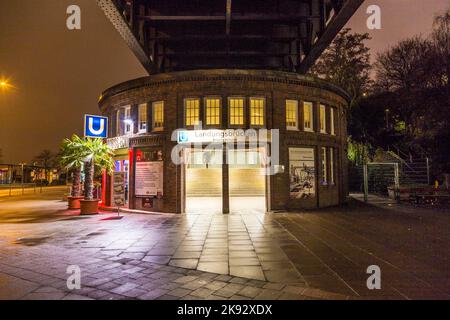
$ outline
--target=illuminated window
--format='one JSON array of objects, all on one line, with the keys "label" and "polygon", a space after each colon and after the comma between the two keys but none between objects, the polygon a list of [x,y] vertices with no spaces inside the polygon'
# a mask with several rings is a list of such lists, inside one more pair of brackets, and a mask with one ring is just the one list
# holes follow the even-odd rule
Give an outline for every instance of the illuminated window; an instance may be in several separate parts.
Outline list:
[{"label": "illuminated window", "polygon": [[221,107],[221,99],[219,98],[205,98],[206,116],[206,125],[220,125]]},{"label": "illuminated window", "polygon": [[186,99],[184,100],[185,110],[185,126],[194,126],[199,124],[200,118],[200,100],[198,99]]},{"label": "illuminated window", "polygon": [[140,104],[139,107],[138,119],[139,131],[141,133],[143,133],[147,131],[147,104]]},{"label": "illuminated window", "polygon": [[334,166],[334,148],[329,148],[329,152],[330,170],[330,184],[334,184],[335,182],[334,171],[335,173]]},{"label": "illuminated window", "polygon": [[242,98],[230,98],[229,101],[229,119],[230,125],[244,125],[244,99]]},{"label": "illuminated window", "polygon": [[164,102],[160,101],[158,102],[154,102],[152,105],[152,112],[153,126],[152,126],[154,131],[159,131],[163,130],[164,126]]},{"label": "illuminated window", "polygon": [[124,133],[127,134],[131,134],[133,130],[133,123],[131,117],[131,106],[128,106],[124,108],[124,122],[125,124],[124,129]]},{"label": "illuminated window", "polygon": [[327,163],[326,148],[324,147],[320,148],[322,149],[322,184],[327,184]]},{"label": "illuminated window", "polygon": [[121,111],[119,108],[116,112],[116,136],[120,136],[121,134]]},{"label": "illuminated window", "polygon": [[334,114],[335,109],[334,108],[330,108],[330,133],[333,135],[335,135],[335,112]]},{"label": "illuminated window", "polygon": [[326,106],[324,105],[320,105],[319,110],[320,128],[320,133],[326,133]]},{"label": "illuminated window", "polygon": [[313,103],[309,102],[304,102],[303,110],[304,114],[304,130],[307,131],[313,131]]},{"label": "illuminated window", "polygon": [[250,121],[251,125],[256,126],[263,126],[264,124],[264,101],[266,101],[262,98],[250,98]]},{"label": "illuminated window", "polygon": [[298,130],[298,101],[294,100],[286,100],[286,126],[287,130]]}]

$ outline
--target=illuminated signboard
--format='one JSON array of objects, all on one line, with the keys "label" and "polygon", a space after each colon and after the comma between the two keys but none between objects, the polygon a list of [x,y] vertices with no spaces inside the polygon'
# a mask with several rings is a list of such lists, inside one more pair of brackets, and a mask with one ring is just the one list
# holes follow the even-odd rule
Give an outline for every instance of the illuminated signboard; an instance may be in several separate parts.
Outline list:
[{"label": "illuminated signboard", "polygon": [[105,117],[90,115],[85,115],[84,126],[84,136],[86,137],[97,138],[107,138],[108,126],[108,119],[109,118]]},{"label": "illuminated signboard", "polygon": [[205,143],[218,142],[237,141],[241,140],[242,141],[254,140],[255,141],[266,141],[270,140],[270,131],[266,130],[256,130],[228,129],[224,130],[213,129],[209,130],[179,130],[177,133],[177,142],[181,144],[186,143]]}]

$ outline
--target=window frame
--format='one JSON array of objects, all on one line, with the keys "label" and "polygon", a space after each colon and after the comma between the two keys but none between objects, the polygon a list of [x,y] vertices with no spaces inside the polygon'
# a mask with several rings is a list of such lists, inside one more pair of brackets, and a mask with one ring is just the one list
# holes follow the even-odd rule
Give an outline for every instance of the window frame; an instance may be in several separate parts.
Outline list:
[{"label": "window frame", "polygon": [[[186,128],[192,128],[200,125],[202,121],[201,116],[201,99],[197,97],[187,97],[183,99],[183,126]],[[190,100],[194,101],[198,101],[198,116],[197,123],[191,124],[188,125],[186,119],[187,121],[186,114],[186,102]]]},{"label": "window frame", "polygon": [[[219,96],[209,95],[211,96],[205,96],[203,100],[204,102],[204,123],[206,127],[220,127],[222,124],[222,119],[223,105],[222,98],[223,97]],[[207,101],[210,100],[217,100],[215,99],[219,100],[218,115],[219,124],[208,124],[208,106]]]},{"label": "window frame", "polygon": [[334,167],[335,163],[335,155],[334,157],[335,148],[333,147],[329,147],[329,168],[330,166],[329,183],[331,185],[335,185],[335,171]]},{"label": "window frame", "polygon": [[[286,126],[286,130],[293,131],[299,131],[299,101],[295,99],[285,99],[285,113],[286,117],[285,118]],[[292,126],[288,125],[288,102],[294,102],[295,104],[295,112],[294,110],[295,118],[295,126]]]},{"label": "window frame", "polygon": [[124,135],[131,135],[133,132],[133,128],[134,124],[132,121],[131,109],[131,105],[129,105],[124,107]]},{"label": "window frame", "polygon": [[[148,105],[147,103],[143,103],[138,105],[138,133],[146,133],[148,129]],[[144,108],[145,108],[145,114],[143,119],[142,120],[141,109]],[[145,129],[142,129],[140,125],[145,124]]]},{"label": "window frame", "polygon": [[[155,132],[163,131],[164,129],[164,118],[165,104],[163,100],[160,100],[152,102],[152,131]],[[156,112],[155,105],[160,104],[162,107],[162,111],[161,113],[162,117],[161,126],[156,126],[156,123],[155,110]]]},{"label": "window frame", "polygon": [[325,147],[321,147],[321,161],[322,165],[321,184],[324,185],[328,185],[328,169],[327,152],[327,148]]},{"label": "window frame", "polygon": [[[320,103],[319,106],[319,132],[323,134],[326,134],[327,132],[327,106],[324,104]],[[323,119],[323,123],[322,124],[322,119]],[[322,117],[323,114],[323,118]]]},{"label": "window frame", "polygon": [[335,117],[336,111],[334,107],[330,107],[330,134],[332,135],[336,135]]},{"label": "window frame", "polygon": [[[249,126],[255,128],[260,128],[265,127],[266,123],[266,98],[261,96],[250,96],[248,100],[248,104],[249,122]],[[252,100],[262,100],[263,105],[262,108],[262,124],[252,124]],[[245,111],[245,107],[244,105],[244,109]],[[245,113],[244,111],[244,115],[245,117]]]},{"label": "window frame", "polygon": [[[246,98],[243,96],[231,96],[227,98],[227,105],[228,123],[229,127],[236,128],[242,128],[246,126],[246,113],[247,115],[246,108]],[[243,101],[243,105],[242,110],[243,108],[243,113],[242,117],[243,123],[241,124],[231,124],[231,103],[230,103],[232,99],[240,99]]]},{"label": "window frame", "polygon": [[[314,132],[314,103],[309,101],[303,101],[303,131],[312,132]],[[306,127],[306,123],[305,111],[307,106],[309,107],[310,117],[309,116],[310,127]]]},{"label": "window frame", "polygon": [[116,121],[115,126],[116,124],[115,132],[116,136],[121,136],[121,108],[118,108],[116,111]]}]

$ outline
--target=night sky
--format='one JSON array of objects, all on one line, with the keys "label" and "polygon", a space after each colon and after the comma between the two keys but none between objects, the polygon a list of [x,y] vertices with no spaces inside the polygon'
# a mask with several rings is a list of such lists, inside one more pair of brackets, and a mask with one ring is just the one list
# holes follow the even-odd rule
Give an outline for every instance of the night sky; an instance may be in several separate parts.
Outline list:
[{"label": "night sky", "polygon": [[[98,114],[97,100],[103,90],[119,82],[146,75],[144,70],[97,5],[95,0],[16,0],[12,1],[0,0],[0,76],[8,79],[17,88],[4,92],[0,92],[0,147],[3,151],[3,163],[28,162],[43,149],[50,149],[57,152],[60,141],[74,133],[81,134],[83,123],[83,113]],[[384,50],[401,39],[418,34],[426,35],[430,32],[433,16],[447,8],[449,0],[371,0],[365,2],[348,24],[354,31],[370,33],[373,38],[368,44],[374,53]],[[66,8],[72,4],[80,5],[82,12],[82,31],[69,31],[66,27]],[[378,4],[382,10],[382,30],[370,31],[366,27],[366,7],[372,4]]]}]

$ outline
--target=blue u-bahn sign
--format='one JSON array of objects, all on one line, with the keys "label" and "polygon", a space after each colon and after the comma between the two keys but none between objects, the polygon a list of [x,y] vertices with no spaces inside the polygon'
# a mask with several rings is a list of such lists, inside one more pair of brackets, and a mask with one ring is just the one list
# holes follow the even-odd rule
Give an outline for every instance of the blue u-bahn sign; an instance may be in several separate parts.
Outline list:
[{"label": "blue u-bahn sign", "polygon": [[105,117],[90,115],[85,115],[84,124],[84,136],[86,137],[97,138],[107,138],[108,126],[108,119],[109,118]]}]

